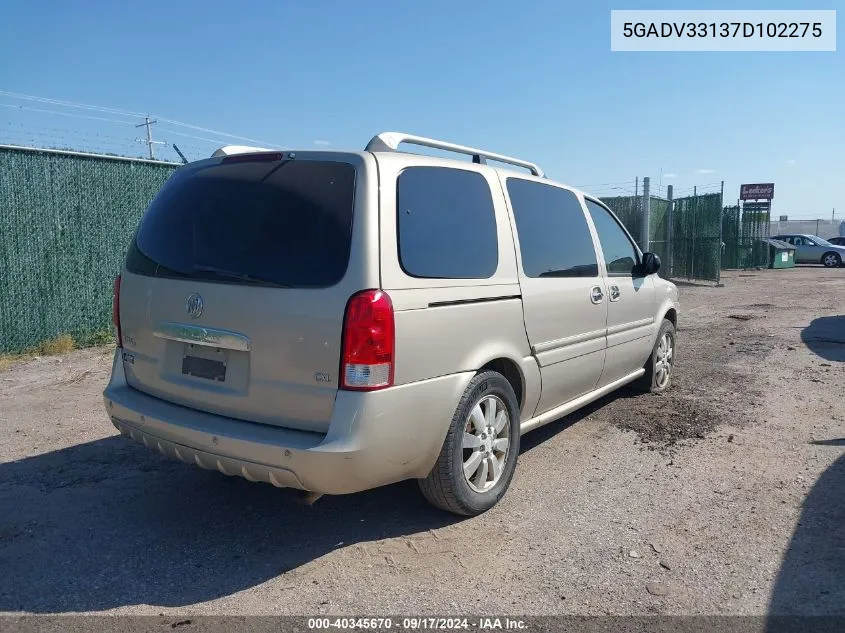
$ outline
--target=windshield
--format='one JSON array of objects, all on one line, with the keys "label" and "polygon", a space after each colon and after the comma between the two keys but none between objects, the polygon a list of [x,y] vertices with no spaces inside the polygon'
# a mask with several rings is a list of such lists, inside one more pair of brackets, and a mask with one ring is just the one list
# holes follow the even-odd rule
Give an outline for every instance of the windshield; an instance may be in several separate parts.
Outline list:
[{"label": "windshield", "polygon": [[817,236],[813,236],[809,238],[809,239],[817,244],[817,245],[822,246],[833,246],[831,243]]}]

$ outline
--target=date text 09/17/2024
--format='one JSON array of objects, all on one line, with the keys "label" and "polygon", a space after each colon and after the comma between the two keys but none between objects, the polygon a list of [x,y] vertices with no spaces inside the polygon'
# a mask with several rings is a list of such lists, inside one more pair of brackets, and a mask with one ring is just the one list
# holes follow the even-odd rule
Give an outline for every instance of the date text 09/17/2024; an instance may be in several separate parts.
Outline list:
[{"label": "date text 09/17/2024", "polygon": [[412,631],[417,630],[464,630],[469,631],[492,630],[526,630],[527,626],[524,620],[507,617],[455,618],[420,617],[406,617],[396,621],[391,618],[347,618],[317,617],[308,619],[307,625],[309,629],[321,631],[336,630],[362,630],[379,631],[402,630]]}]

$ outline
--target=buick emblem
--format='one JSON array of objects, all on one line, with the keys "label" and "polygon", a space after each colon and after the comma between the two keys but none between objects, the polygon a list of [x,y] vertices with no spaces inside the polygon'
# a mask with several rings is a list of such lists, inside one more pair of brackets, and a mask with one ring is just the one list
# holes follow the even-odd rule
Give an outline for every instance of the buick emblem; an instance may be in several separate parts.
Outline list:
[{"label": "buick emblem", "polygon": [[202,315],[203,311],[203,300],[199,294],[193,293],[187,297],[186,304],[186,311],[191,318],[196,319]]}]

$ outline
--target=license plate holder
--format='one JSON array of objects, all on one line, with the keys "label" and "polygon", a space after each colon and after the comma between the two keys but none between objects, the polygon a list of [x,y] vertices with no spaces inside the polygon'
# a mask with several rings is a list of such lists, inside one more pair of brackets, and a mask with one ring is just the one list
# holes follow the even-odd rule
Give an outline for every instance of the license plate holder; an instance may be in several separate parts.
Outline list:
[{"label": "license plate holder", "polygon": [[182,362],[182,374],[207,380],[218,382],[225,382],[227,365],[224,360],[213,358],[203,357],[186,352],[183,357]]}]

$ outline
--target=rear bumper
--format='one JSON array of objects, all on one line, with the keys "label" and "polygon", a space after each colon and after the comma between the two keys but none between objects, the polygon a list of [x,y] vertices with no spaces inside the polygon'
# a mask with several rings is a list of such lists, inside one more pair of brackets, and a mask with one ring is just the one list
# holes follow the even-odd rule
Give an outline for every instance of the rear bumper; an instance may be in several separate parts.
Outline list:
[{"label": "rear bumper", "polygon": [[145,394],[127,385],[119,348],[115,355],[110,383],[104,391],[104,404],[113,424],[124,435],[171,458],[247,479],[324,494],[352,493],[411,478],[425,477],[435,463],[459,399],[472,377],[472,373],[462,373],[369,393],[338,391],[329,432],[322,434],[247,422],[190,409]]}]

